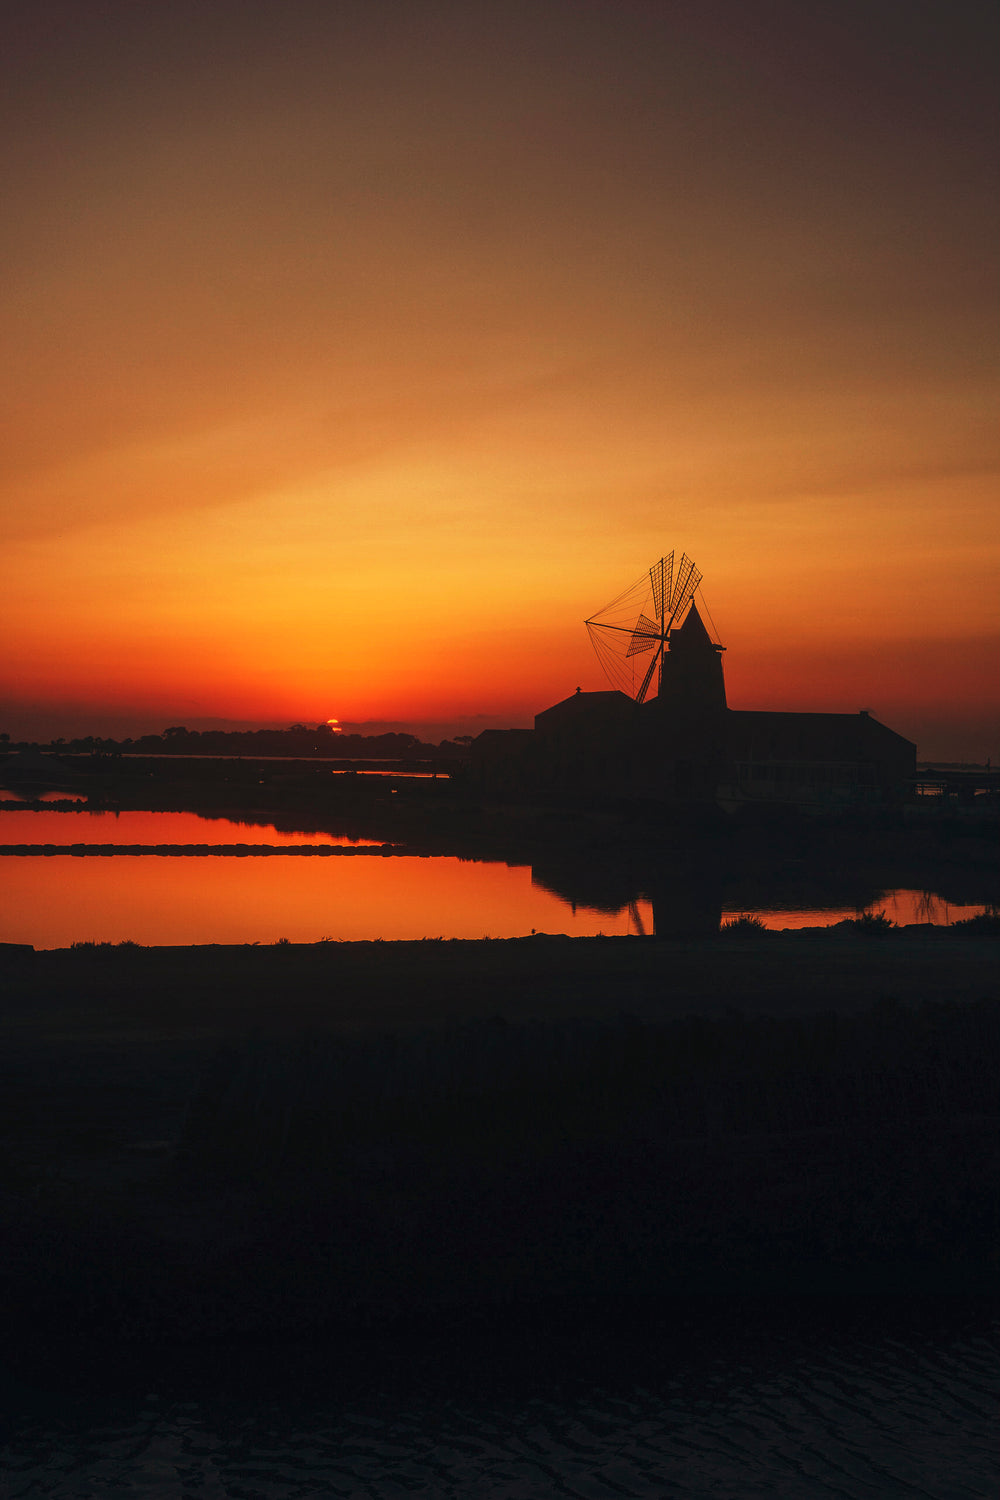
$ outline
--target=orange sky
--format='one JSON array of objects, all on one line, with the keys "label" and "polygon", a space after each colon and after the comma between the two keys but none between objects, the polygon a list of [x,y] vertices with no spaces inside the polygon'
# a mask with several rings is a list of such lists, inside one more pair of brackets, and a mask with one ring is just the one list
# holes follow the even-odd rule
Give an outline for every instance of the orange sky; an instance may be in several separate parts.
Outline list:
[{"label": "orange sky", "polygon": [[420,4],[40,4],[5,22],[3,53],[2,510],[4,626],[0,726],[17,735],[138,731],[211,718],[269,722],[521,723],[574,688],[604,685],[581,623],[672,546],[693,555],[723,643],[733,706],[870,709],[935,757],[1000,755],[997,654],[996,222],[993,12],[978,5],[651,3]]}]

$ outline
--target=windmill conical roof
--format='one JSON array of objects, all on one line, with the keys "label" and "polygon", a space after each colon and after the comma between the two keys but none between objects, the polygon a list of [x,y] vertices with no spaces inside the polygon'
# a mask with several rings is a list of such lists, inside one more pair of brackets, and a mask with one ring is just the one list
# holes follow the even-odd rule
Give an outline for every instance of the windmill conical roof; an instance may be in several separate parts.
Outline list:
[{"label": "windmill conical roof", "polygon": [[683,623],[677,631],[672,633],[672,641],[681,641],[686,646],[706,643],[713,646],[711,638],[698,611],[696,604],[692,601],[691,607]]}]

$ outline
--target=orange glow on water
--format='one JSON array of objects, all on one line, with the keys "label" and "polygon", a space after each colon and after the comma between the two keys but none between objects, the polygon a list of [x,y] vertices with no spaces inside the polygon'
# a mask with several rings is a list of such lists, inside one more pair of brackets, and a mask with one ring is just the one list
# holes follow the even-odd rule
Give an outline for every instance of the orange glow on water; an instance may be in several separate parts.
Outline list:
[{"label": "orange glow on water", "polygon": [[[50,855],[2,858],[0,869],[5,894],[0,910],[0,941],[29,943],[38,948],[64,947],[79,941],[118,942],[130,940],[149,946],[272,943],[283,937],[297,943],[337,940],[516,937],[535,931],[580,936],[624,936],[654,932],[653,907],[644,898],[613,913],[571,904],[532,881],[530,868],[439,858],[367,855],[318,858],[99,856]],[[982,909],[951,905],[918,891],[896,891],[873,904],[898,924],[953,922]],[[758,915],[770,929],[827,926],[856,914],[852,907],[818,910],[763,910]],[[739,915],[737,909],[725,909],[723,918]]]},{"label": "orange glow on water", "polygon": [[251,824],[223,818],[203,817],[191,812],[95,811],[82,807],[77,811],[5,809],[0,816],[0,844],[47,844],[60,845],[87,844],[184,845],[231,844],[284,846],[303,845],[346,846],[370,845],[375,841],[317,832],[283,832],[270,825]]},{"label": "orange glow on water", "polygon": [[[964,920],[983,912],[982,906],[951,903],[924,891],[902,889],[886,893],[865,909],[875,915],[882,915],[899,927],[918,925],[945,926]],[[829,926],[858,917],[857,909],[850,907],[760,910],[753,913],[769,931],[790,931]],[[723,922],[737,918],[746,908],[726,907],[723,911]]]},{"label": "orange glow on water", "polygon": [[82,858],[54,856],[7,857],[0,867],[7,888],[0,917],[0,940],[26,942],[40,948],[67,946],[73,941],[136,941],[144,945],[273,943],[283,936],[294,942],[314,942],[328,936],[338,940],[502,937],[526,935],[534,930],[582,935],[628,933],[628,910],[615,916],[569,906],[531,884],[530,869],[496,864],[472,864],[452,858],[427,859],[368,856],[279,861],[231,856],[171,858],[117,856]]}]

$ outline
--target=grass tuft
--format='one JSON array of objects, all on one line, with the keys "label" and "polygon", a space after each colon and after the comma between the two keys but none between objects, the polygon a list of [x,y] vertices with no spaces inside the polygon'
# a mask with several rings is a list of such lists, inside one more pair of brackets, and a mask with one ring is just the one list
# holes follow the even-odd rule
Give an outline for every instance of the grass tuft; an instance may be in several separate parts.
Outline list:
[{"label": "grass tuft", "polygon": [[123,940],[119,942],[86,940],[70,943],[71,950],[108,954],[118,952],[140,951],[141,945],[133,940]]},{"label": "grass tuft", "polygon": [[996,905],[987,905],[983,912],[969,918],[958,920],[950,924],[953,929],[960,930],[963,935],[972,935],[993,936],[1000,935],[1000,908]]},{"label": "grass tuft", "polygon": [[755,935],[764,933],[768,930],[763,920],[754,914],[743,913],[735,917],[724,920],[721,924],[720,931],[737,935]]},{"label": "grass tuft", "polygon": [[874,912],[869,910],[861,912],[853,919],[848,919],[848,925],[861,934],[871,936],[882,936],[887,934],[895,928],[896,924],[883,912]]}]

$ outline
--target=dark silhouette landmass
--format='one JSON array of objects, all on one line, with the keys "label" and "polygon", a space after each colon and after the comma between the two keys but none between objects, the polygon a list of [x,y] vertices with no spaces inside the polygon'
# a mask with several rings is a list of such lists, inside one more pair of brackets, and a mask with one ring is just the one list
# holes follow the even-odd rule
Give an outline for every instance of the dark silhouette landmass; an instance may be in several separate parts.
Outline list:
[{"label": "dark silhouette landmass", "polygon": [[[531,802],[398,735],[370,740],[357,765],[426,774],[364,776],[305,727],[216,751],[178,730],[147,744],[24,751],[18,798],[61,789],[83,828],[88,808],[177,809],[377,840],[376,858],[403,852],[530,864],[533,879],[564,899],[610,911],[643,897],[653,903],[656,938],[290,945],[156,949],[92,944],[50,953],[0,946],[0,1060],[4,1105],[0,1146],[0,1282],[12,1344],[142,1342],[507,1316],[546,1304],[603,1305],[709,1293],[982,1293],[995,1285],[1000,1164],[996,1079],[1000,1057],[996,915],[967,928],[895,930],[863,914],[880,890],[902,885],[989,907],[1000,899],[992,790],[969,806],[957,796],[852,806],[808,818],[797,806],[743,806],[729,816],[703,800],[666,804],[574,787]],[[720,925],[722,905],[781,903],[791,891],[813,904],[856,906],[860,918],[827,931],[771,934]]]},{"label": "dark silhouette landmass", "polygon": [[[239,731],[191,730],[183,726],[169,726],[162,733],[118,740],[93,736],[54,740],[45,747],[50,753],[66,755],[159,755],[240,757],[319,758],[404,761],[425,759],[456,760],[467,754],[467,743],[445,740],[437,745],[426,744],[413,734],[398,732],[369,735],[335,732],[331,726],[295,724],[284,730],[266,729]],[[11,752],[23,752],[30,747],[24,742],[8,742],[7,747]]]},{"label": "dark silhouette landmass", "polygon": [[150,950],[95,944],[49,953],[0,949],[4,1131],[0,1175],[3,1292],[9,1338],[40,1342],[177,1339],[489,1316],[567,1298],[599,1303],[725,1292],[980,1292],[996,1270],[1000,1008],[994,992],[999,939],[987,932],[863,931],[727,937],[685,942],[553,939]]},{"label": "dark silhouette landmass", "polygon": [[[51,754],[28,757],[28,773],[42,781],[7,781],[18,788],[18,802],[0,802],[0,847],[12,848],[14,841],[4,836],[4,808],[44,805],[31,796],[54,791],[62,766],[65,800],[45,803],[72,812],[73,843],[92,846],[100,840],[86,831],[88,810],[188,811],[276,828],[309,843],[310,832],[369,840],[395,853],[451,857],[531,866],[534,881],[571,903],[614,912],[640,899],[652,901],[659,936],[696,936],[717,929],[722,907],[797,906],[867,908],[887,889],[919,889],[960,905],[1000,904],[1000,845],[993,793],[979,799],[971,811],[959,797],[925,798],[900,806],[850,807],[818,816],[783,806],[745,807],[730,815],[703,805],[677,807],[588,795],[524,804],[487,796],[460,759],[448,768],[421,765],[424,775],[370,774],[320,759],[98,754],[62,758]],[[265,858],[266,845],[227,850]],[[60,847],[23,846],[18,853],[60,852]],[[181,855],[184,849],[159,848],[158,853]],[[327,848],[325,857],[347,857]]]}]

